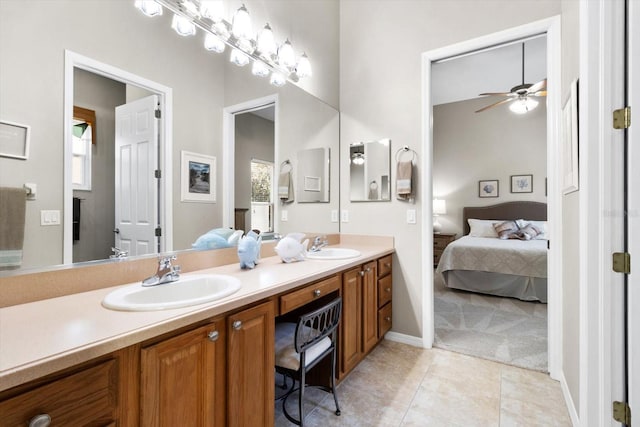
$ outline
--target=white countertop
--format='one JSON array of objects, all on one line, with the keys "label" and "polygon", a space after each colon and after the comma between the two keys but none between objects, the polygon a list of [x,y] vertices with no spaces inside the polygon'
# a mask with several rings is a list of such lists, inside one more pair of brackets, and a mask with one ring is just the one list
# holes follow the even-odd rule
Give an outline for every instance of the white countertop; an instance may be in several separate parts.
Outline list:
[{"label": "white countertop", "polygon": [[210,273],[231,275],[241,280],[242,288],[231,296],[212,302],[189,307],[158,311],[134,312],[116,311],[104,308],[101,304],[102,298],[117,287],[107,288],[13,306],[0,309],[0,391],[5,390],[49,374],[95,358],[159,335],[241,307],[311,282],[393,252],[393,246],[377,242],[373,244],[359,244],[337,245],[356,249],[362,253],[360,257],[342,260],[309,260],[288,264],[282,263],[279,257],[263,258],[253,270],[241,270],[238,263],[183,274]]}]

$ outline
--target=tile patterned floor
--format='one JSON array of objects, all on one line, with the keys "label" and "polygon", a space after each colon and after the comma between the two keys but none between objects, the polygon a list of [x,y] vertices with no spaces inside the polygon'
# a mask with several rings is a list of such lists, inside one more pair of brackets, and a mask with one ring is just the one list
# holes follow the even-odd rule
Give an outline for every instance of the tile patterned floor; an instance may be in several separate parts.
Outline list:
[{"label": "tile patterned floor", "polygon": [[[559,383],[540,373],[439,349],[426,350],[394,342],[383,340],[378,346],[337,388],[342,415],[336,417],[332,395],[315,390],[307,394],[305,426],[501,426],[571,426]],[[276,402],[276,427],[292,426],[281,412],[281,402]],[[287,402],[290,412],[297,414],[297,401],[293,395]]]}]

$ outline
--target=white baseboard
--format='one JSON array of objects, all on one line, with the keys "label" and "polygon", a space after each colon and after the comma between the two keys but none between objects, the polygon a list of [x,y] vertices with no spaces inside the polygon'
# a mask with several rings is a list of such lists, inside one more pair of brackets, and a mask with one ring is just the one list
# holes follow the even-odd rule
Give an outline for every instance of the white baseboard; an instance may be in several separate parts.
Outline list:
[{"label": "white baseboard", "polygon": [[398,342],[416,347],[423,348],[423,342],[421,338],[417,337],[390,331],[386,333],[384,338],[390,341]]},{"label": "white baseboard", "polygon": [[572,398],[564,375],[564,372],[560,372],[559,380],[565,401],[570,417],[573,426],[576,427],[580,426],[579,418]]}]

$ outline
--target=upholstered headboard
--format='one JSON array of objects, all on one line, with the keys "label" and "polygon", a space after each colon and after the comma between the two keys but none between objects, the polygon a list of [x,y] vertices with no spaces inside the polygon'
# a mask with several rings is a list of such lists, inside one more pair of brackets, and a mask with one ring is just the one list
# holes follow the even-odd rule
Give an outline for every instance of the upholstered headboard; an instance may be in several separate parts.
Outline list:
[{"label": "upholstered headboard", "polygon": [[495,205],[479,207],[463,207],[463,225],[464,235],[468,234],[470,230],[468,223],[468,218],[490,220],[507,220],[524,219],[542,221],[547,221],[547,203],[528,201],[518,201],[514,202],[507,202]]}]

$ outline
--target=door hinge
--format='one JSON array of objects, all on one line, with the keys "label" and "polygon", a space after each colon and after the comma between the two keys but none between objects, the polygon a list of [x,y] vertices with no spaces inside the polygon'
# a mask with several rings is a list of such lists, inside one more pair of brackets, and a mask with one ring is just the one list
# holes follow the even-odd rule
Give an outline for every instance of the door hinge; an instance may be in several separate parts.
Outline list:
[{"label": "door hinge", "polygon": [[157,227],[156,229],[155,227],[155,235],[156,237],[160,237],[162,236],[162,232],[161,227]]},{"label": "door hinge", "polygon": [[629,405],[625,402],[613,401],[613,417],[615,421],[622,423],[628,426],[631,426],[631,411]]},{"label": "door hinge", "polygon": [[617,252],[613,254],[613,271],[619,273],[630,274],[630,254],[625,252]]},{"label": "door hinge", "polygon": [[614,129],[626,129],[630,127],[631,123],[631,106],[626,107],[621,109],[614,110],[613,115],[613,125]]},{"label": "door hinge", "polygon": [[160,179],[162,176],[161,170],[158,169],[154,171],[154,174],[155,178]]},{"label": "door hinge", "polygon": [[156,109],[155,112],[155,118],[160,119],[161,117],[161,111],[160,109]]}]

